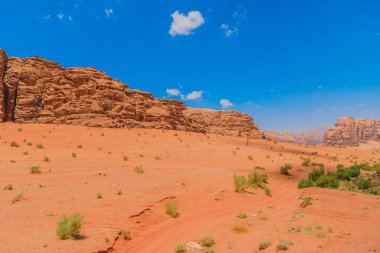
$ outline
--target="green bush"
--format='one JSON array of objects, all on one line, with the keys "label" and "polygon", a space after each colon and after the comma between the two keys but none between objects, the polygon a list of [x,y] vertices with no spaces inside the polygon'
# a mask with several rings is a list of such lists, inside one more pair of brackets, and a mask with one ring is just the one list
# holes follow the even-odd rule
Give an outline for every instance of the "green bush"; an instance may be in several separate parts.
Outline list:
[{"label": "green bush", "polygon": [[321,168],[314,168],[312,172],[309,173],[308,178],[308,179],[312,181],[316,181],[319,177],[325,174],[325,171],[323,167],[319,167]]},{"label": "green bush", "polygon": [[304,179],[300,181],[299,180],[298,187],[299,189],[304,188],[313,187],[314,185],[313,181],[309,179]]},{"label": "green bush", "polygon": [[371,179],[360,179],[356,181],[356,186],[361,190],[366,190],[372,187],[373,186],[372,181]]},{"label": "green bush", "polygon": [[293,166],[289,164],[286,164],[280,168],[280,174],[285,175],[290,175],[289,170],[293,168]]},{"label": "green bush", "polygon": [[166,210],[166,213],[172,217],[172,218],[176,218],[180,216],[179,215],[177,204],[175,201],[171,201],[167,202],[165,206]]},{"label": "green bush", "polygon": [[186,250],[186,245],[182,244],[178,245],[175,247],[175,253],[182,253],[186,252],[187,248]]},{"label": "green bush", "polygon": [[211,237],[205,237],[201,238],[199,242],[202,247],[211,247],[215,244],[215,240]]},{"label": "green bush", "polygon": [[240,213],[236,216],[241,219],[245,219],[248,218],[248,214],[243,212],[241,213]]},{"label": "green bush", "polygon": [[234,175],[233,180],[234,180],[234,184],[235,192],[240,193],[244,192],[246,189],[246,178],[242,175]]},{"label": "green bush", "polygon": [[302,163],[303,166],[308,167],[310,166],[311,160],[310,158],[302,158],[303,162]]},{"label": "green bush", "polygon": [[59,221],[57,231],[56,229],[56,234],[59,238],[63,240],[72,239],[79,239],[80,237],[80,231],[82,227],[83,223],[83,217],[79,214],[75,214],[71,216],[63,216]]},{"label": "green bush", "polygon": [[316,181],[316,185],[317,187],[326,188],[338,188],[339,186],[339,182],[336,176],[336,174],[330,173],[328,173],[328,174],[320,176]]}]

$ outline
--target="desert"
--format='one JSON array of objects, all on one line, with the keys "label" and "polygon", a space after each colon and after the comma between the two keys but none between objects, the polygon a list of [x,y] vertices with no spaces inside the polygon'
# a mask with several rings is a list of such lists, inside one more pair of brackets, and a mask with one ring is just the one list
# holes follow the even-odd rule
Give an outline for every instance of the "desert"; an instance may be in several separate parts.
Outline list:
[{"label": "desert", "polygon": [[380,1],[226,0],[222,1],[204,0],[181,1],[165,0],[63,0],[55,1],[37,0],[19,1],[1,0],[0,5],[0,238],[0,253],[288,253],[380,253]]},{"label": "desert", "polygon": [[[279,240],[292,241],[289,252],[375,252],[380,247],[376,231],[380,230],[378,215],[380,207],[379,197],[361,193],[318,188],[298,189],[297,184],[313,169],[302,165],[302,157],[309,157],[313,162],[325,164],[326,170],[334,170],[337,164],[351,165],[350,158],[362,163],[379,157],[378,150],[307,146],[259,139],[253,140],[247,145],[245,138],[165,130],[92,128],[66,125],[1,123],[1,186],[12,185],[12,190],[1,190],[1,252],[173,252],[177,245],[193,242],[198,243],[201,238],[209,236],[215,239],[215,252],[255,252],[263,240],[272,244],[262,252],[274,252]],[[261,189],[248,189],[249,193],[235,193],[233,179],[234,175],[244,175],[253,171],[267,175],[271,196],[267,196]],[[61,240],[56,236],[57,222],[62,216],[78,213],[85,218],[80,240]],[[179,217],[173,218],[165,213],[165,204],[174,200],[178,206]],[[280,169],[285,163],[292,164],[291,176],[281,175]],[[126,228],[130,232],[131,240],[125,240],[118,234]],[[312,205],[302,208],[300,204],[304,198],[312,198]],[[31,174],[30,169],[34,166],[40,166],[41,174]],[[135,170],[136,166],[142,166],[144,172],[139,174]],[[19,201],[14,202],[13,198],[18,194],[23,194]],[[237,218],[240,213],[246,213],[248,218]]]}]

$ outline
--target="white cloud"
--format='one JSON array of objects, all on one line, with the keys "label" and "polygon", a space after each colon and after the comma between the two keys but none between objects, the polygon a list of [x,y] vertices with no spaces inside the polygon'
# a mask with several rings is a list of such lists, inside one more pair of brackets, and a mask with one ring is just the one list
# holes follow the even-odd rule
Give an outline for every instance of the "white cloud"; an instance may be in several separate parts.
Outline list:
[{"label": "white cloud", "polygon": [[177,89],[167,89],[166,91],[169,96],[179,96],[181,94],[179,90]]},{"label": "white cloud", "polygon": [[233,106],[233,103],[231,102],[227,99],[221,99],[219,103],[220,103],[223,109],[225,109]]},{"label": "white cloud", "polygon": [[231,27],[227,24],[222,24],[220,28],[223,30],[224,30],[225,36],[226,37],[228,38],[234,35],[238,35],[239,30],[235,27]]},{"label": "white cloud", "polygon": [[226,38],[229,38],[233,36],[234,34],[235,36],[239,35],[239,29],[240,21],[246,19],[247,12],[248,12],[246,8],[242,5],[238,5],[232,15],[232,20],[233,18],[232,25],[224,23],[219,27],[223,30],[223,31]]},{"label": "white cloud", "polygon": [[192,11],[188,12],[187,17],[185,14],[181,13],[178,10],[171,14],[173,20],[170,27],[169,33],[171,36],[182,35],[187,35],[191,34],[193,30],[201,26],[205,22],[203,17],[201,13],[198,11]]},{"label": "white cloud", "polygon": [[166,89],[166,93],[168,94],[168,97],[177,96],[178,96],[183,100],[196,100],[201,98],[203,94],[203,91],[193,91],[189,93],[186,95],[182,94],[181,90],[179,89],[174,88],[170,89]]},{"label": "white cloud", "polygon": [[71,22],[74,22],[73,18],[71,17],[73,16],[68,16],[68,20]]},{"label": "white cloud", "polygon": [[185,100],[193,100],[200,99],[202,97],[203,91],[192,91],[192,92],[186,95],[187,96],[182,96],[182,99]]},{"label": "white cloud", "polygon": [[110,8],[106,9],[108,8],[104,9],[105,13],[107,17],[108,18],[109,18],[113,15],[114,11],[112,8]]},{"label": "white cloud", "polygon": [[65,16],[64,13],[61,12],[57,14],[56,15],[59,20],[63,20]]}]

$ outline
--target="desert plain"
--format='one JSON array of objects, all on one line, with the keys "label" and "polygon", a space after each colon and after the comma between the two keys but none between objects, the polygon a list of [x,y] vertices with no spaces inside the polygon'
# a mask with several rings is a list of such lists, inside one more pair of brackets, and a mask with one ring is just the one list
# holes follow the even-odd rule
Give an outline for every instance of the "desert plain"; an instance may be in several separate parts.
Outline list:
[{"label": "desert plain", "polygon": [[[378,160],[380,156],[378,146],[340,148],[283,143],[262,139],[253,139],[248,142],[245,138],[176,131],[149,129],[115,129],[65,125],[2,123],[0,127],[0,225],[0,252],[12,253],[25,252],[115,252],[130,253],[175,252],[176,245],[196,245],[202,237],[212,237],[215,242],[213,249],[217,252],[251,253],[259,251],[259,244],[265,240],[269,246],[259,252],[277,252],[276,244],[281,240],[289,243],[288,252],[378,252],[380,248],[380,200],[378,196],[346,191],[317,188],[297,189],[298,182],[307,176],[313,168],[302,166],[302,157],[309,157],[312,162],[324,164],[326,170],[334,170],[337,164],[351,165],[353,159],[359,162]],[[56,236],[57,223],[62,216],[79,213],[84,219],[80,240],[61,240]],[[255,170],[268,176],[269,195],[259,188],[252,188],[243,193],[237,193],[234,188],[233,175],[245,175]],[[179,217],[173,218],[165,212],[165,205],[170,201],[174,201],[178,208]],[[293,165],[289,176],[280,174],[280,167],[286,164]],[[129,230],[131,240],[124,240],[119,231]],[[303,208],[300,204],[308,197],[313,203]],[[40,168],[40,173],[30,173],[33,166]],[[200,252],[200,250],[187,250],[187,252]]]}]

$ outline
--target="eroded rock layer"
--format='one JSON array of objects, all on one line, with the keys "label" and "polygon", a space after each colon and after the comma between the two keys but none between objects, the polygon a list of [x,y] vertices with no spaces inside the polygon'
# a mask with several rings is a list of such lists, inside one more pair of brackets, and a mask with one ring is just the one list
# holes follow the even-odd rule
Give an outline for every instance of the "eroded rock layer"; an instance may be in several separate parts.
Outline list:
[{"label": "eroded rock layer", "polygon": [[357,146],[361,143],[366,143],[369,141],[376,141],[380,142],[380,120],[374,119],[355,119],[351,117],[345,117],[337,120],[333,128],[328,130],[325,134],[324,139],[324,144],[334,146]]},{"label": "eroded rock layer", "polygon": [[10,121],[28,123],[54,123],[106,127],[131,128],[157,128],[221,134],[235,136],[249,136],[253,138],[263,138],[263,133],[254,123],[252,118],[248,115],[233,111],[217,111],[206,109],[187,108],[181,101],[155,98],[149,93],[131,89],[126,85],[102,72],[93,68],[64,68],[57,63],[37,57],[24,58],[7,57],[4,51],[0,49],[0,100],[1,104],[0,111],[0,120],[5,121]]}]

